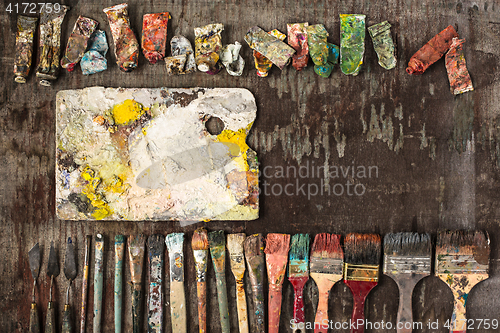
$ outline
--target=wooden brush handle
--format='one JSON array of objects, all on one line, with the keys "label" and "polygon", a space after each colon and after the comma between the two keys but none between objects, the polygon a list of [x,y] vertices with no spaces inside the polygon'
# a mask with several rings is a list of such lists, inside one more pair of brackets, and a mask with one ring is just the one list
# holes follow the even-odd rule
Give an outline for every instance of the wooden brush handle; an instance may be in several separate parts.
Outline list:
[{"label": "wooden brush handle", "polygon": [[226,285],[225,274],[216,274],[216,283],[218,296],[219,306],[219,310],[221,326],[221,333],[229,333],[230,331],[229,312],[228,308],[227,291]]},{"label": "wooden brush handle", "polygon": [[269,296],[268,306],[269,312],[268,329],[268,333],[278,333],[279,331],[280,314],[281,310],[282,296],[282,285],[269,284]]},{"label": "wooden brush handle", "polygon": [[187,333],[187,327],[186,306],[184,286],[184,282],[182,281],[171,280],[170,285],[170,304],[171,312],[172,332],[181,333]]},{"label": "wooden brush handle", "polygon": [[[292,329],[292,332],[302,331],[304,329],[298,329],[305,324],[305,318],[303,296],[303,289],[305,285],[308,280],[308,276],[304,277],[288,278],[292,284],[294,289],[294,306],[293,321],[294,325]],[[300,327],[299,324],[303,324]]]},{"label": "wooden brush handle", "polygon": [[352,315],[351,320],[354,326],[350,331],[352,333],[364,333],[364,326],[365,322],[364,309],[365,300],[370,291],[378,284],[376,282],[345,280],[346,285],[349,287],[353,295],[353,311]]},{"label": "wooden brush handle", "polygon": [[53,302],[49,301],[48,304],[45,329],[44,333],[56,333],[56,331],[55,310],[53,306]]},{"label": "wooden brush handle", "polygon": [[488,277],[487,275],[479,274],[453,274],[453,282],[450,286],[454,297],[454,306],[450,330],[450,333],[466,333],[467,329],[466,307],[466,303],[467,297],[471,289],[478,283]]},{"label": "wooden brush handle", "polygon": [[412,333],[413,324],[412,305],[412,296],[413,290],[415,286],[422,277],[416,275],[415,278],[408,278],[396,280],[398,285],[399,293],[399,305],[397,317],[397,333]]},{"label": "wooden brush handle", "polygon": [[207,332],[206,321],[206,281],[198,281],[197,283],[197,287],[198,309],[199,332],[200,333],[205,333]]},{"label": "wooden brush handle", "polygon": [[141,298],[142,294],[141,289],[141,284],[139,283],[133,283],[132,286],[132,315],[133,327],[132,332],[135,333],[140,333],[141,331],[140,319],[142,314],[141,309]]},{"label": "wooden brush handle", "polygon": [[316,313],[315,321],[314,326],[314,333],[324,333],[328,332],[328,325],[322,326],[324,322],[328,323],[328,307],[329,293],[332,285],[326,284],[318,284],[318,305]]},{"label": "wooden brush handle", "polygon": [[242,281],[237,281],[236,285],[237,303],[238,315],[239,329],[239,333],[249,333],[248,321],[247,310],[246,296],[243,281],[241,280]]},{"label": "wooden brush handle", "polygon": [[37,307],[36,303],[31,303],[30,316],[29,333],[40,333],[40,322],[39,320]]},{"label": "wooden brush handle", "polygon": [[72,333],[71,316],[70,306],[69,304],[65,304],[63,314],[62,324],[62,328],[61,333]]}]

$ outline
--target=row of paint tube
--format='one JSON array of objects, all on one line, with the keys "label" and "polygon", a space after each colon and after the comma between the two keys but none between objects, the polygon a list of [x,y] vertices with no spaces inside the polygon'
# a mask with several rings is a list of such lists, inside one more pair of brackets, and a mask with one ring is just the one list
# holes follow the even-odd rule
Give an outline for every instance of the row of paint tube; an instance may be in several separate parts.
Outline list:
[{"label": "row of paint tube", "polygon": [[[288,44],[284,43],[286,35],[276,29],[267,32],[256,26],[250,28],[244,38],[253,51],[255,66],[260,77],[266,77],[273,64],[282,69],[291,62],[293,67],[299,71],[306,67],[310,56],[314,64],[314,72],[323,77],[329,77],[340,58],[340,70],[347,75],[358,75],[363,63],[365,48],[365,15],[355,14],[340,14],[340,47],[326,41],[329,34],[322,24],[310,25],[306,23],[287,24]],[[152,65],[161,60],[165,61],[168,74],[188,74],[198,70],[212,75],[217,74],[224,66],[230,75],[242,76],[245,62],[239,53],[242,45],[237,42],[223,46],[221,35],[225,25],[217,23],[195,28],[195,51],[187,37],[176,35],[171,40],[171,56],[166,57],[167,23],[171,17],[168,12],[143,15],[142,50],[144,55]],[[50,85],[50,81],[57,79],[59,65],[71,72],[80,61],[83,74],[94,74],[107,69],[106,55],[108,48],[105,32],[97,29],[98,21],[80,16],[77,20],[68,41],[64,55],[59,62],[61,25],[68,7],[62,6],[62,11],[49,13],[42,12],[40,25],[39,58],[36,74],[42,85]],[[408,74],[421,74],[433,63],[447,53],[446,65],[452,92],[457,94],[473,90],[463,54],[462,45],[465,41],[460,39],[453,27],[449,26],[416,52],[410,60],[407,69]],[[124,3],[103,10],[107,15],[114,44],[116,62],[122,71],[130,72],[138,66],[139,44],[130,26],[127,9],[128,5]],[[19,16],[14,72],[16,82],[24,83],[29,72],[37,18]],[[380,66],[388,70],[393,69],[396,65],[395,49],[388,21],[368,27]]]}]

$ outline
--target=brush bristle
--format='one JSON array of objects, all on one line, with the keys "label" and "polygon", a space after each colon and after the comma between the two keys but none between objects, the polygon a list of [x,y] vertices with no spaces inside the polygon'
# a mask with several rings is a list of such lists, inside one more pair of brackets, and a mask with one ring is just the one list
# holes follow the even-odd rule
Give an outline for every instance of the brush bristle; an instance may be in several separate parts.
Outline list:
[{"label": "brush bristle", "polygon": [[381,254],[381,237],[377,234],[364,234],[350,233],[344,238],[345,258],[345,262],[349,264],[374,265],[379,265]]},{"label": "brush bristle", "polygon": [[438,233],[436,245],[436,254],[443,254],[454,253],[458,255],[472,255],[479,250],[487,251],[489,256],[489,238],[486,232],[480,231],[475,231],[460,230],[456,231],[444,231]]},{"label": "brush bristle", "polygon": [[311,257],[320,258],[340,259],[343,260],[344,256],[340,241],[342,235],[325,233],[316,234],[313,244],[311,253]]},{"label": "brush bristle", "polygon": [[160,234],[156,234],[149,236],[147,241],[148,247],[150,254],[157,255],[163,254],[164,250],[165,243],[164,242],[164,236]]},{"label": "brush bristle", "polygon": [[225,247],[225,242],[224,231],[222,230],[218,230],[220,231],[213,231],[208,233],[208,240],[209,246],[210,248],[221,247],[219,246]]},{"label": "brush bristle", "polygon": [[170,233],[172,234],[168,234],[165,238],[165,242],[168,250],[170,252],[182,253],[183,247],[184,233]]},{"label": "brush bristle", "polygon": [[309,261],[310,237],[308,234],[296,234],[291,237],[291,243],[289,256],[290,260],[304,260]]},{"label": "brush bristle", "polygon": [[208,250],[209,246],[208,241],[207,230],[202,227],[195,230],[193,235],[192,242],[192,249],[195,250]]},{"label": "brush bristle", "polygon": [[266,238],[266,246],[264,251],[266,254],[287,255],[290,248],[290,234],[285,234],[269,233]]},{"label": "brush bristle", "polygon": [[244,243],[244,250],[246,257],[250,257],[262,255],[265,253],[263,252],[264,246],[264,238],[262,234],[254,234],[247,237]]},{"label": "brush bristle", "polygon": [[432,248],[430,235],[426,233],[422,234],[410,232],[401,232],[399,233],[391,233],[387,234],[384,238],[384,254],[387,255],[412,256],[432,256]]},{"label": "brush bristle", "polygon": [[244,233],[237,233],[235,234],[228,234],[227,237],[227,247],[230,254],[236,254],[234,255],[243,254],[244,249],[243,248],[243,244],[245,240],[246,236]]}]

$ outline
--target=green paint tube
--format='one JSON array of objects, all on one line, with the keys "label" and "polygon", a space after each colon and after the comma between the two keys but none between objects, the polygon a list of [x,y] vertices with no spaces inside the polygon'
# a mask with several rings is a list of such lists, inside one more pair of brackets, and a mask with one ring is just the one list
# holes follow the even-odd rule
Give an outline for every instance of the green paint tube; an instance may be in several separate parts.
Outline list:
[{"label": "green paint tube", "polygon": [[370,26],[368,30],[372,39],[373,45],[378,57],[378,63],[384,68],[388,70],[394,68],[396,65],[395,50],[393,41],[390,30],[391,26],[388,21],[384,21],[384,22]]},{"label": "green paint tube", "polygon": [[351,75],[355,76],[359,73],[363,60],[365,45],[364,47],[365,31],[365,15],[351,14],[340,14],[340,21],[341,25],[340,29],[341,33],[340,58],[340,66],[343,73],[347,75]]}]

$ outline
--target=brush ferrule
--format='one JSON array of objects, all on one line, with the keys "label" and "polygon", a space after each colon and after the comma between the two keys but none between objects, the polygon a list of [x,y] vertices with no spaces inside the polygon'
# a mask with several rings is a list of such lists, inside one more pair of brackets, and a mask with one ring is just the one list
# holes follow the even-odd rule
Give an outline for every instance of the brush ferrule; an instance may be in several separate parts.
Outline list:
[{"label": "brush ferrule", "polygon": [[206,250],[193,250],[193,254],[196,268],[197,281],[200,282],[205,282],[206,280],[207,264],[207,257],[208,251]]},{"label": "brush ferrule", "polygon": [[488,272],[489,264],[481,264],[477,262],[473,255],[454,255],[438,254],[436,262],[436,274],[483,274]]},{"label": "brush ferrule", "polygon": [[352,264],[344,263],[344,280],[365,281],[374,282],[378,282],[379,269],[379,265],[370,265],[356,264]]},{"label": "brush ferrule", "polygon": [[310,264],[310,271],[313,273],[339,274],[342,274],[343,264],[342,259],[323,258],[319,258],[311,257]]},{"label": "brush ferrule", "polygon": [[404,274],[421,273],[430,274],[431,270],[431,257],[427,256],[402,256],[384,255],[384,265],[383,269],[385,274],[393,273]]},{"label": "brush ferrule", "polygon": [[308,276],[309,274],[308,260],[290,260],[289,265],[289,269],[288,274],[289,272],[289,277],[295,277]]}]

